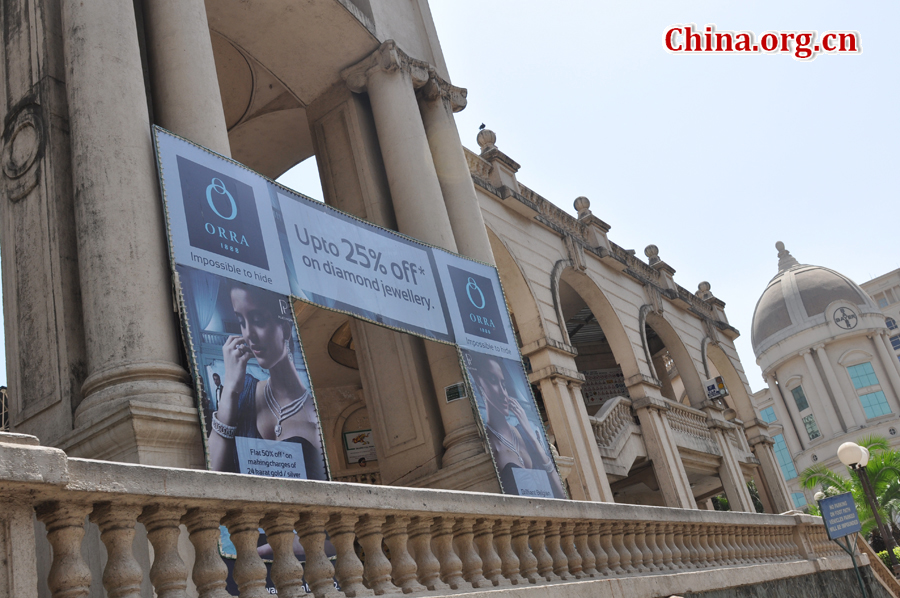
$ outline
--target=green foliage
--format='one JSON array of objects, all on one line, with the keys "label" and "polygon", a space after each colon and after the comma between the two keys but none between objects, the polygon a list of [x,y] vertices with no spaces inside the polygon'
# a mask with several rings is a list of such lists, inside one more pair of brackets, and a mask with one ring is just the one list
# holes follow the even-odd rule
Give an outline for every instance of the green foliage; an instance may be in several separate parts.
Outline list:
[{"label": "green foliage", "polygon": [[747,484],[748,490],[750,494],[752,502],[757,513],[765,513],[764,507],[757,488],[754,481],[750,480]]},{"label": "green foliage", "polygon": [[[879,513],[886,524],[900,520],[900,451],[891,449],[886,438],[873,435],[858,438],[857,443],[870,451],[870,459],[866,469],[879,506]],[[867,537],[876,526],[875,521],[856,471],[847,468],[847,478],[822,465],[815,465],[800,473],[799,482],[802,487],[811,490],[820,490],[829,496],[850,492],[856,504],[862,526],[862,533]],[[809,514],[820,514],[817,506],[810,505]]]},{"label": "green foliage", "polygon": [[[888,551],[884,550],[877,553],[878,556],[885,566],[891,569],[891,564],[888,558]],[[894,555],[900,563],[900,547],[894,548]]]}]

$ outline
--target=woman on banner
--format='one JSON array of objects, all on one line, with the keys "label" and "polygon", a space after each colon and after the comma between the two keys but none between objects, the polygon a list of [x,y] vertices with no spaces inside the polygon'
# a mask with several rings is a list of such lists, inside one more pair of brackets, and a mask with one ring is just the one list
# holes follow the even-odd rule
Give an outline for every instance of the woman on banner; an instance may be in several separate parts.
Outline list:
[{"label": "woman on banner", "polygon": [[[522,482],[521,470],[535,470],[546,474],[554,498],[562,498],[566,496],[548,446],[536,433],[535,427],[539,422],[530,422],[522,403],[525,398],[518,396],[519,392],[509,392],[514,386],[503,360],[489,355],[466,351],[467,368],[471,374],[478,393],[483,399],[486,413],[484,423],[504,492],[508,494],[529,495]],[[510,417],[514,418],[515,423],[510,423]]]},{"label": "woman on banner", "polygon": [[[248,465],[258,462],[241,454],[237,444],[247,439],[246,446],[262,446],[256,440],[281,442],[295,445],[285,450],[293,455],[300,446],[307,479],[328,480],[316,408],[310,389],[305,386],[293,361],[294,324],[291,307],[285,298],[273,292],[235,282],[230,289],[231,304],[241,329],[241,335],[228,337],[222,348],[225,371],[219,403],[212,417],[212,432],[209,438],[210,466],[212,470],[246,473],[254,473]],[[247,366],[252,357],[269,375],[268,380],[260,380],[247,372]],[[277,450],[275,455],[263,455],[259,462],[264,462],[266,457],[279,457]]]}]

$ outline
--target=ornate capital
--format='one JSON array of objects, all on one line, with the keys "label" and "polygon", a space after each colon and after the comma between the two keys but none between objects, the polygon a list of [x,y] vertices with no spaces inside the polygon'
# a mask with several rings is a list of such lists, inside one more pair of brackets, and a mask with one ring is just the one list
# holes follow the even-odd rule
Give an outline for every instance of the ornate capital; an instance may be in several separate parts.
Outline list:
[{"label": "ornate capital", "polygon": [[439,77],[433,67],[428,68],[429,79],[419,91],[420,96],[425,99],[431,101],[441,99],[449,103],[453,112],[458,112],[463,110],[467,104],[467,89],[458,87],[453,85]]},{"label": "ornate capital", "polygon": [[394,40],[386,40],[374,52],[357,64],[342,70],[341,75],[352,92],[359,93],[366,91],[370,75],[376,71],[393,72],[402,70],[408,72],[416,89],[424,86],[429,80],[431,67],[425,62],[413,59],[400,49]]}]

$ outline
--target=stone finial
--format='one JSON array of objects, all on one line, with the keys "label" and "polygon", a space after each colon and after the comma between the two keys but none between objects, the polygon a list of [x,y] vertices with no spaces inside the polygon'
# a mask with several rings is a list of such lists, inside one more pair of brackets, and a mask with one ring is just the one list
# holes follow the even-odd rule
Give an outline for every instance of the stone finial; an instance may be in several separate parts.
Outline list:
[{"label": "stone finial", "polygon": [[581,219],[592,215],[590,208],[590,200],[586,197],[580,196],[574,200],[574,208],[576,209],[579,219]]},{"label": "stone finial", "polygon": [[713,296],[710,291],[711,287],[710,283],[706,281],[702,281],[698,286],[698,290],[696,296],[704,300]]},{"label": "stone finial", "polygon": [[481,153],[483,154],[488,151],[496,148],[496,134],[489,129],[486,128],[479,131],[476,138],[478,144],[481,149]]},{"label": "stone finial", "polygon": [[644,251],[645,256],[649,258],[649,264],[653,265],[661,261],[659,257],[659,248],[655,245],[652,244],[647,246]]},{"label": "stone finial", "polygon": [[799,263],[790,253],[785,247],[784,242],[778,241],[775,246],[778,251],[778,272],[779,274],[795,266],[799,266]]}]

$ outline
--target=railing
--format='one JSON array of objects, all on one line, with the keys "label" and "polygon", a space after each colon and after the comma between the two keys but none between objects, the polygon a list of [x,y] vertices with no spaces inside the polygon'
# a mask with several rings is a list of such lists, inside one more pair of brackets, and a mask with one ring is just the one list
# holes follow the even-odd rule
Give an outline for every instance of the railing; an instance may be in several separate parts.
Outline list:
[{"label": "railing", "polygon": [[670,408],[667,412],[668,421],[670,426],[677,434],[681,434],[699,439],[707,442],[716,443],[707,425],[707,417],[704,412],[673,402],[669,403]]},{"label": "railing", "polygon": [[634,422],[634,415],[631,400],[618,396],[605,402],[595,416],[590,417],[590,421],[598,447],[603,448],[608,448],[616,445],[616,441],[629,424]]},{"label": "railing", "polygon": [[[266,569],[257,549],[260,528],[264,529],[273,554],[271,577],[280,596],[304,596],[304,579],[317,598],[336,598],[400,592],[439,596],[465,589],[516,587],[708,570],[720,585],[722,568],[767,564],[755,573],[757,581],[816,572],[818,559],[835,559],[827,568],[848,568],[839,548],[828,541],[820,519],[804,515],[789,516],[686,510],[628,505],[523,498],[499,495],[264,478],[66,458],[60,450],[6,443],[0,435],[0,520],[19,514],[18,533],[33,533],[30,511],[33,505],[53,552],[47,582],[54,598],[88,596],[92,576],[82,554],[86,515],[98,526],[108,557],[101,581],[110,597],[136,596],[144,575],[132,549],[136,524],[143,523],[155,557],[148,576],[160,598],[183,598],[189,570],[178,548],[183,523],[195,552],[191,573],[200,598],[225,597],[227,569],[219,555],[220,524],[227,528],[237,553],[232,575],[241,594],[253,598],[266,596]],[[305,552],[304,564],[295,557],[295,534]],[[333,561],[325,553],[326,532],[337,554]],[[746,568],[739,578],[743,584],[755,578]],[[703,578],[689,579],[696,589]],[[638,596],[650,596],[648,586]]]},{"label": "railing", "polygon": [[883,563],[874,550],[861,536],[857,536],[857,544],[860,554],[865,554],[869,560],[872,573],[878,580],[889,592],[893,598],[900,598],[900,583],[887,566]]}]

